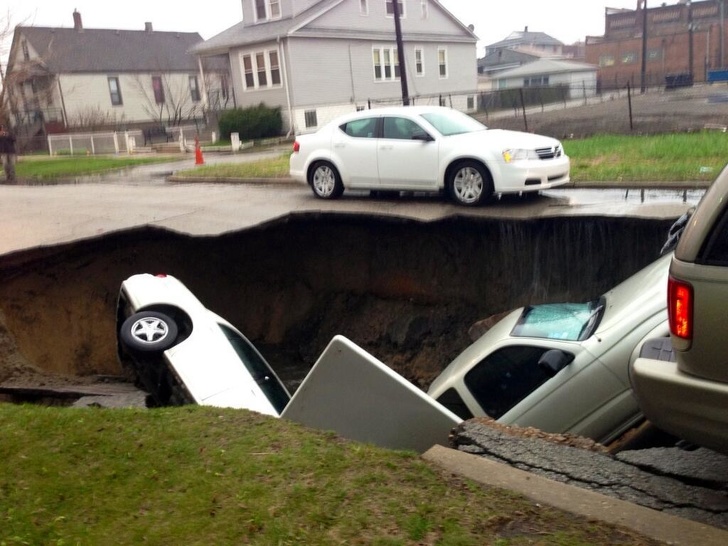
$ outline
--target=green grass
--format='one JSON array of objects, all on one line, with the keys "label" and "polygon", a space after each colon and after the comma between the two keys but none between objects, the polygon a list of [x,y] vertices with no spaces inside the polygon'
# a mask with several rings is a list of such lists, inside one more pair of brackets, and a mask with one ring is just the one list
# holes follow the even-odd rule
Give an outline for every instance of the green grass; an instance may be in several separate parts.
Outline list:
[{"label": "green grass", "polygon": [[571,140],[563,142],[565,150],[571,158],[571,177],[573,181],[625,181],[712,181],[728,161],[728,135],[718,132],[701,132],[697,133],[669,134],[653,136],[599,136],[581,140]]},{"label": "green grass", "polygon": [[276,158],[250,162],[221,164],[200,166],[190,170],[176,172],[175,176],[193,178],[217,178],[221,179],[240,178],[284,178],[289,176],[289,158],[290,154],[286,153]]},{"label": "green grass", "polygon": [[291,545],[365,544],[378,545],[521,545],[654,544],[635,534],[537,505],[507,492],[486,488],[439,471],[412,453],[388,450],[343,440],[330,433],[308,430],[293,423],[243,411],[194,406],[148,410],[126,409],[66,408],[0,404],[0,545],[250,544]]},{"label": "green grass", "polygon": [[59,179],[103,173],[135,166],[161,162],[170,160],[169,156],[149,157],[117,156],[67,156],[55,157],[23,156],[16,164],[16,176],[22,179],[45,180]]}]

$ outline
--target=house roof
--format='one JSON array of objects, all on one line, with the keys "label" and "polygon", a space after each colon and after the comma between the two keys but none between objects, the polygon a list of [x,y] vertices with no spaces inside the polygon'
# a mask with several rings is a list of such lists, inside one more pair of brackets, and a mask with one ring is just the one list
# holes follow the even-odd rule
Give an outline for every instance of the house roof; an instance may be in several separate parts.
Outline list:
[{"label": "house roof", "polygon": [[[309,8],[291,18],[251,25],[241,22],[204,42],[193,47],[191,52],[202,55],[219,54],[228,52],[231,48],[271,41],[284,37],[298,36],[305,37],[319,37],[361,39],[372,40],[392,40],[391,32],[358,31],[345,28],[337,29],[328,29],[314,28],[308,25],[341,3],[346,0],[321,0]],[[477,41],[477,37],[469,28],[465,26],[435,0],[429,0],[461,26],[463,30],[463,41]],[[406,37],[411,40],[443,40],[443,34],[431,34],[406,32]],[[451,34],[446,37],[451,41],[456,40]]]},{"label": "house roof", "polygon": [[15,30],[14,44],[19,35],[24,37],[41,58],[42,63],[50,72],[57,73],[80,72],[109,72],[198,71],[197,58],[189,53],[191,47],[203,41],[199,33],[161,32],[150,30],[132,31],[128,30],[33,27],[17,26]]},{"label": "house roof", "polygon": [[539,75],[578,72],[598,71],[599,67],[595,65],[565,60],[551,59],[541,59],[509,70],[498,73],[496,77],[499,79],[504,79]]},{"label": "house roof", "polygon": [[506,49],[515,47],[520,45],[553,46],[563,45],[562,42],[542,32],[530,32],[525,30],[511,33],[507,38],[499,42],[494,43],[487,46],[487,50],[496,49]]},{"label": "house roof", "polygon": [[510,49],[502,49],[490,52],[484,57],[478,59],[478,68],[495,68],[504,65],[512,65],[516,64],[520,65],[538,60],[539,56]]}]

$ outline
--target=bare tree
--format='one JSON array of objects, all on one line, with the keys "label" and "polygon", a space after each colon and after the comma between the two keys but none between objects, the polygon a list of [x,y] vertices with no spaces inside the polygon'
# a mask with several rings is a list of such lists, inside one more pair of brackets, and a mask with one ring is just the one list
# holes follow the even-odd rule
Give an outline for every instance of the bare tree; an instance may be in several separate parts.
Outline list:
[{"label": "bare tree", "polygon": [[200,104],[192,100],[191,92],[189,86],[189,81],[184,74],[178,74],[167,72],[160,72],[153,76],[159,78],[160,88],[155,91],[149,75],[135,75],[134,80],[135,86],[138,92],[143,98],[143,108],[147,114],[161,124],[165,123],[171,126],[178,126],[182,121],[195,118],[198,114],[202,114],[202,109]]}]

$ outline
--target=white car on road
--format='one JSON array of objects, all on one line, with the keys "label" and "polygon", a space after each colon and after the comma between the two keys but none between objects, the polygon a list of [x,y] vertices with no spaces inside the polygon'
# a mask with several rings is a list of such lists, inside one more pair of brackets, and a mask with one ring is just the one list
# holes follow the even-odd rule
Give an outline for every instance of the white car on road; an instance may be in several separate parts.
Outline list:
[{"label": "white car on road", "polygon": [[263,357],[246,337],[231,324],[208,309],[175,277],[167,275],[136,274],[122,282],[117,305],[117,336],[119,357],[122,363],[132,368],[143,387],[150,395],[155,405],[179,405],[189,403],[222,407],[242,408],[278,417],[290,399],[288,391]]},{"label": "white car on road", "polygon": [[429,106],[409,106],[384,108],[357,112],[337,118],[314,133],[297,136],[290,159],[290,174],[295,180],[309,184],[317,197],[324,199],[338,198],[345,190],[359,189],[383,192],[394,191],[445,192],[457,203],[463,205],[478,205],[495,194],[536,192],[565,184],[570,181],[570,161],[560,141],[550,137],[514,131],[490,129],[468,115],[447,107]]},{"label": "white car on road", "polygon": [[529,306],[511,312],[460,354],[430,386],[428,394],[463,419],[485,415],[505,424],[534,427],[547,432],[577,434],[608,444],[644,419],[631,387],[628,370],[646,340],[668,335],[666,301],[668,268],[671,256],[669,252],[592,302],[580,303],[553,303]]}]

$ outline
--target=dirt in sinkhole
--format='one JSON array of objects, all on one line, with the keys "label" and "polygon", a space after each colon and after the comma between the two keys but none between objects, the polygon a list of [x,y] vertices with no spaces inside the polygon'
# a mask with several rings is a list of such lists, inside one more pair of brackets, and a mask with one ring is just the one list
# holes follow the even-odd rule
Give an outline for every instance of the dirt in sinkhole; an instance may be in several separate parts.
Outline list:
[{"label": "dirt in sinkhole", "polygon": [[333,336],[341,333],[418,386],[426,388],[448,362],[471,342],[470,328],[480,320],[521,305],[546,301],[580,300],[597,295],[652,260],[669,223],[619,219],[568,219],[524,222],[455,220],[426,224],[341,217],[289,219],[272,226],[209,238],[195,238],[146,228],[56,247],[24,252],[0,258],[0,385],[56,386],[95,382],[99,376],[126,376],[116,358],[115,315],[117,293],[121,281],[132,274],[165,272],[179,277],[205,305],[233,323],[253,341],[293,391]]}]

